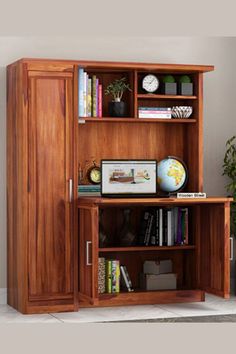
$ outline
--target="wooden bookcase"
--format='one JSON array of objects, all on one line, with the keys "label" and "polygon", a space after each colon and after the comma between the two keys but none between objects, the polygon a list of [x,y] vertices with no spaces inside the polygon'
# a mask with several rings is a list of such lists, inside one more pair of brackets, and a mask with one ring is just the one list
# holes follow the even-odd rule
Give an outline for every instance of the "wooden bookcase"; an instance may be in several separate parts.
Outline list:
[{"label": "wooden bookcase", "polygon": [[[177,302],[203,301],[205,291],[224,297],[229,297],[229,218],[230,198],[214,198],[186,200],[170,198],[115,199],[80,197],[77,191],[79,165],[85,165],[86,161],[94,159],[98,162],[102,159],[162,159],[168,155],[178,156],[186,162],[189,170],[189,176],[186,192],[203,192],[203,73],[214,70],[213,66],[80,61],[37,59],[22,59],[8,66],[7,73],[7,145],[8,161],[7,165],[8,231],[8,303],[23,313],[42,313],[52,311],[74,311],[83,306],[104,306]],[[98,239],[99,209],[110,215],[106,219],[115,225],[121,208],[128,206],[134,210],[134,220],[136,224],[143,205],[158,206],[170,206],[187,205],[191,211],[190,225],[191,241],[189,245],[168,247],[119,247],[99,248]],[[123,96],[129,110],[126,118],[113,118],[108,115],[108,97],[103,95],[103,118],[78,117],[78,67],[83,67],[90,75],[95,73],[104,87],[113,79],[126,77],[132,89]],[[145,292],[138,289],[138,277],[143,261],[155,257],[172,259],[178,278],[177,290]],[[98,295],[98,256],[115,257],[127,264],[136,290],[132,293],[108,294]],[[194,96],[147,95],[143,93],[140,86],[141,79],[148,72],[161,76],[167,73],[177,75],[186,74],[191,76],[194,86]],[[138,119],[138,106],[155,106],[192,105],[194,112],[191,119]]]}]

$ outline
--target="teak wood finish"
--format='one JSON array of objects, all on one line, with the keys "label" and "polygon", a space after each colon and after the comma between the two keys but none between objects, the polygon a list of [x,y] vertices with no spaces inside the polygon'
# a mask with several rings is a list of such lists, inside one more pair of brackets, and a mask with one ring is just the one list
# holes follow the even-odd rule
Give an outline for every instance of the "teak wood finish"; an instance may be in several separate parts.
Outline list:
[{"label": "teak wood finish", "polygon": [[[203,73],[214,70],[214,66],[82,61],[37,59],[21,59],[7,67],[7,196],[8,242],[8,303],[23,313],[37,313],[67,311],[77,311],[79,306],[111,306],[115,305],[199,301],[204,301],[204,290],[227,298],[229,293],[229,198],[208,198],[204,200],[155,199],[129,199],[77,198],[78,165],[82,166],[89,160],[106,158],[161,159],[167,155],[180,156],[189,166],[189,179],[186,191],[203,191],[202,115],[203,99]],[[125,205],[134,208],[137,222],[141,205],[191,205],[192,217],[191,221],[192,245],[181,247],[118,248],[98,249],[98,222],[99,208],[105,208],[110,214],[110,224],[118,218],[118,209]],[[138,276],[143,260],[157,256],[172,258],[178,278],[178,291],[121,293],[117,296],[105,294],[99,296],[97,280],[99,255],[118,257],[126,263],[134,280],[134,285],[138,287]],[[128,109],[126,118],[109,118],[107,106],[109,98],[105,96],[103,103],[103,118],[78,117],[78,67],[83,67],[91,74],[96,74],[103,86],[115,78],[126,77],[132,89],[124,95]],[[194,83],[194,96],[145,95],[140,88],[140,80],[148,71],[162,76],[166,73],[190,75]],[[191,119],[179,119],[163,120],[138,118],[138,105],[152,106],[154,104],[165,107],[172,105],[192,105],[194,109]],[[70,180],[74,183],[70,191]]]}]

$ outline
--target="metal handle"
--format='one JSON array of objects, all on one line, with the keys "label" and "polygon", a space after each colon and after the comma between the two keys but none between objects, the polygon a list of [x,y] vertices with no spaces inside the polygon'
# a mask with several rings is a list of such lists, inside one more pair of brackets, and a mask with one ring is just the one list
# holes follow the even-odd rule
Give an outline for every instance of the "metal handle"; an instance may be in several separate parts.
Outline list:
[{"label": "metal handle", "polygon": [[89,261],[89,245],[92,245],[92,241],[86,241],[86,265],[88,266],[92,265],[92,262]]},{"label": "metal handle", "polygon": [[69,202],[72,202],[73,196],[73,180],[71,179],[69,179]]},{"label": "metal handle", "polygon": [[230,261],[234,260],[233,259],[234,254],[233,253],[233,237],[230,237]]}]

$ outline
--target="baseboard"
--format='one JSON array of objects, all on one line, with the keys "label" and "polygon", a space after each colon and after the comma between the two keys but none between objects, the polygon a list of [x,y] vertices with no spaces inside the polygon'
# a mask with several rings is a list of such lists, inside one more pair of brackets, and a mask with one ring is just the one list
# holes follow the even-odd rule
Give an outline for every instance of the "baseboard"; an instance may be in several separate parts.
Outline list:
[{"label": "baseboard", "polygon": [[4,305],[7,304],[7,288],[0,288],[0,305]]}]

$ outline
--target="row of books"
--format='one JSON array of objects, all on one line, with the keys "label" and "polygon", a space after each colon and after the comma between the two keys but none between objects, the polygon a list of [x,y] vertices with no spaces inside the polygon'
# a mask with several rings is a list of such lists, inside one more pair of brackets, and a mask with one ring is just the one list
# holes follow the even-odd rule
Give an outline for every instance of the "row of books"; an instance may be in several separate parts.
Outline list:
[{"label": "row of books", "polygon": [[101,186],[99,185],[79,185],[78,188],[78,192],[79,196],[100,196],[101,194]]},{"label": "row of books", "polygon": [[162,246],[187,245],[189,242],[189,227],[188,223],[189,213],[188,208],[184,207],[174,207],[172,208],[154,208],[148,209],[144,211],[142,219],[140,228],[139,241],[139,245],[152,246]]},{"label": "row of books", "polygon": [[83,68],[79,68],[78,75],[78,87],[79,117],[102,117],[102,86],[99,81],[95,74],[90,78],[88,74]]},{"label": "row of books", "polygon": [[166,119],[170,119],[172,115],[172,109],[169,107],[139,107],[138,112],[138,117],[141,118],[155,118]]},{"label": "row of books", "polygon": [[133,291],[132,283],[129,274],[125,265],[120,265],[120,260],[110,259],[106,259],[103,257],[99,257],[98,276],[98,293],[119,293],[121,288],[127,291]]}]

